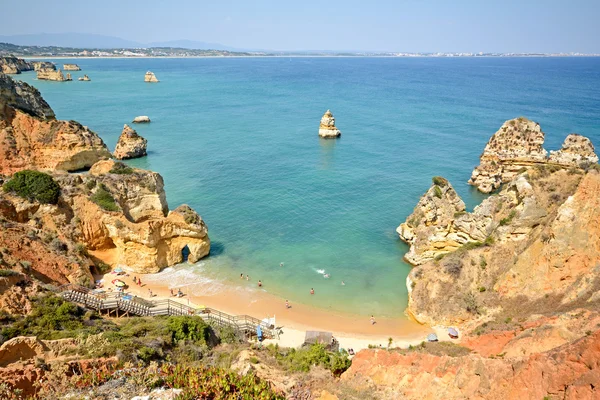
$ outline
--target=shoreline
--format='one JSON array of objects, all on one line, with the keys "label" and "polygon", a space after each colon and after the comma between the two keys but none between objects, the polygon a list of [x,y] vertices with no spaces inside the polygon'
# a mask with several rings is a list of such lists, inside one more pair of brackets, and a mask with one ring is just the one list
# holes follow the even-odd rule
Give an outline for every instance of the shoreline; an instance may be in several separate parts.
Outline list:
[{"label": "shoreline", "polygon": [[[236,290],[228,286],[214,294],[204,295],[187,291],[185,286],[170,286],[168,282],[157,282],[149,277],[154,274],[135,274],[130,272],[124,275],[117,276],[130,287],[125,291],[145,299],[150,299],[149,290],[153,293],[152,300],[169,299],[195,307],[209,307],[233,315],[248,315],[260,319],[275,317],[275,325],[283,329],[279,339],[264,340],[265,344],[273,343],[283,347],[300,347],[304,342],[305,332],[311,330],[332,332],[340,344],[341,348],[351,348],[356,351],[367,348],[371,345],[385,348],[392,337],[392,347],[406,347],[424,342],[428,334],[434,332],[443,341],[446,332],[444,327],[429,327],[418,323],[408,318],[375,318],[376,323],[372,324],[368,316],[343,314],[302,304],[292,304],[290,309],[285,308],[285,300],[269,293],[256,290]],[[103,280],[105,289],[114,287],[110,282],[117,278],[116,274],[111,272],[94,277]],[[170,289],[176,290],[181,287],[184,294],[183,298],[171,297]],[[142,287],[133,283],[134,275],[142,280]]]},{"label": "shoreline", "polygon": [[599,58],[600,55],[522,55],[500,56],[442,56],[420,55],[407,55],[403,56],[387,55],[244,55],[188,56],[54,56],[42,55],[38,56],[32,55],[28,55],[14,56],[19,58],[36,60],[45,59],[189,59],[216,58],[220,59],[235,58],[384,58],[405,59],[424,58],[447,59],[467,59],[490,58]]}]

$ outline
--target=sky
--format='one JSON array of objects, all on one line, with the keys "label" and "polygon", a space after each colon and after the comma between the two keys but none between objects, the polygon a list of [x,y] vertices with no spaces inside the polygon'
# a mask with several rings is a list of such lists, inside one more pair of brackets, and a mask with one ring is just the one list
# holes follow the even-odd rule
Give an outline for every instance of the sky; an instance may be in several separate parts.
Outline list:
[{"label": "sky", "polygon": [[217,43],[241,49],[290,50],[333,50],[423,52],[567,52],[600,53],[600,0],[376,0],[366,1],[346,0],[296,1],[246,0],[176,1],[101,0],[97,2],[62,0],[58,2],[0,0],[0,35],[74,32],[108,35],[143,43],[185,39]]}]

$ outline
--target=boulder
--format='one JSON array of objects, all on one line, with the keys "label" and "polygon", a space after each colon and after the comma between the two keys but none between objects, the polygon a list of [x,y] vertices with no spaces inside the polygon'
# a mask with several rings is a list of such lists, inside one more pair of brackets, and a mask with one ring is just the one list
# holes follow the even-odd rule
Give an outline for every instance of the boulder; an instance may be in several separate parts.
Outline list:
[{"label": "boulder", "polygon": [[341,131],[335,127],[335,119],[333,115],[330,110],[327,110],[321,119],[319,129],[319,136],[323,138],[336,138],[341,135]]},{"label": "boulder", "polygon": [[147,123],[151,122],[150,118],[147,116],[138,116],[134,118],[133,123]]},{"label": "boulder", "polygon": [[132,128],[125,124],[122,133],[119,138],[113,155],[116,159],[127,159],[143,157],[147,155],[146,148],[147,150],[147,140],[139,135]]},{"label": "boulder", "polygon": [[145,75],[144,80],[146,82],[159,82],[159,81],[156,77],[154,73],[150,71],[147,71]]}]

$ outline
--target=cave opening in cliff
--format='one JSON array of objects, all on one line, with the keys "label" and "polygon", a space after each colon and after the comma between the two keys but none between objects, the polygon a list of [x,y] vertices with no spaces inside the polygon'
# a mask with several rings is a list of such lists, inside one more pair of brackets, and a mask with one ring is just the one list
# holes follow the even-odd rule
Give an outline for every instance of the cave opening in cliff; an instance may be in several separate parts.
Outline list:
[{"label": "cave opening in cliff", "polygon": [[182,250],[182,262],[187,262],[190,252],[188,245],[186,245]]}]

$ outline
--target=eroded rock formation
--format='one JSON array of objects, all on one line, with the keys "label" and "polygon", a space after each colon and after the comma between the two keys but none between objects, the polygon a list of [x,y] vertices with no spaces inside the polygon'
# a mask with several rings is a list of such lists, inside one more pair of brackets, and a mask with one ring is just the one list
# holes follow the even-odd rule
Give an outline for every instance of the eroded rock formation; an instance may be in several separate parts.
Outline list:
[{"label": "eroded rock formation", "polygon": [[83,77],[79,77],[78,80],[81,81],[89,81],[91,80],[88,75],[84,75]]},{"label": "eroded rock formation", "polygon": [[341,131],[335,127],[335,119],[333,115],[330,110],[327,110],[321,119],[319,129],[319,136],[323,138],[336,138],[341,135]]},{"label": "eroded rock formation", "polygon": [[133,123],[147,123],[151,122],[150,118],[147,116],[138,116],[134,118]]},{"label": "eroded rock formation", "polygon": [[159,82],[159,81],[153,72],[149,71],[147,71],[145,75],[144,80],[146,82]]},{"label": "eroded rock formation", "polygon": [[63,70],[68,71],[81,71],[81,68],[76,64],[63,64]]},{"label": "eroded rock formation", "polygon": [[88,168],[97,161],[111,156],[103,141],[94,132],[74,121],[58,121],[54,119],[54,113],[37,91],[29,85],[21,82],[16,82],[5,75],[0,75],[0,174],[10,174],[19,170],[29,168],[45,170],[63,170],[70,171]]},{"label": "eroded rock formation", "polygon": [[56,70],[56,66],[54,63],[45,61],[32,61],[31,63],[33,66],[33,68],[36,72],[42,70]]},{"label": "eroded rock formation", "polygon": [[499,188],[502,183],[508,182],[517,175],[522,168],[536,165],[552,163],[564,167],[581,167],[590,163],[597,163],[598,159],[594,152],[593,144],[587,138],[574,134],[569,135],[561,150],[551,153],[551,159],[547,158],[547,151],[543,148],[544,140],[544,133],[538,124],[525,118],[522,117],[506,121],[502,126],[491,138],[485,148],[480,160],[480,165],[473,170],[469,183],[475,186],[484,193],[489,193]]},{"label": "eroded rock formation", "polygon": [[55,70],[42,68],[42,69],[37,70],[37,79],[40,80],[61,81],[65,81],[67,80],[63,74],[61,70]]},{"label": "eroded rock formation", "polygon": [[143,157],[147,155],[146,148],[147,150],[147,140],[139,135],[132,128],[125,124],[122,133],[119,138],[113,155],[116,159],[127,159]]}]

